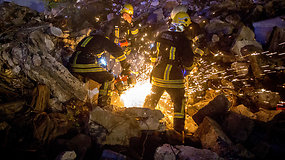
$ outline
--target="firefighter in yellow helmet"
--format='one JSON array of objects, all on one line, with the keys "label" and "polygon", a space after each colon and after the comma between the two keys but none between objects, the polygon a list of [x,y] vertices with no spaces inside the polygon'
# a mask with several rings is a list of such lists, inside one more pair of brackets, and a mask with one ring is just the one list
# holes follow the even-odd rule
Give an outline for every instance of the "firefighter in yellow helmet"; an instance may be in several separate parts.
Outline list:
[{"label": "firefighter in yellow helmet", "polygon": [[[191,20],[191,24],[187,27],[185,29],[185,33],[188,39],[190,39],[193,43],[192,47],[193,49],[194,54],[196,54],[202,56],[205,54],[206,48],[207,47],[206,44],[207,44],[206,42],[205,33],[206,35],[205,31],[199,24],[192,21]],[[173,20],[175,15],[180,12],[185,12],[189,14],[187,15],[190,15],[190,11],[187,7],[183,5],[180,5],[176,7],[172,10],[170,17],[172,21]]]},{"label": "firefighter in yellow helmet", "polygon": [[194,55],[191,48],[191,41],[184,35],[185,28],[190,26],[191,22],[190,18],[188,14],[184,12],[178,12],[175,16],[167,31],[160,33],[156,39],[154,49],[151,54],[151,61],[155,63],[152,72],[151,77],[151,81],[152,85],[151,94],[147,96],[144,103],[144,107],[154,109],[159,101],[165,90],[170,96],[174,104],[174,117],[173,121],[175,130],[181,133],[184,131],[185,116],[184,77],[183,72],[185,69],[190,71],[192,69],[193,57]]},{"label": "firefighter in yellow helmet", "polygon": [[80,76],[91,79],[101,84],[99,91],[98,106],[103,107],[110,105],[111,101],[111,97],[114,84],[114,75],[107,70],[107,60],[103,55],[106,51],[116,58],[120,63],[123,70],[121,74],[124,75],[130,75],[130,64],[126,61],[126,57],[121,48],[114,43],[108,39],[100,31],[86,37],[77,44],[76,50],[73,54],[69,60],[69,68],[72,74],[76,76],[80,75]]},{"label": "firefighter in yellow helmet", "polygon": [[138,34],[138,30],[133,24],[132,19],[134,12],[133,6],[130,4],[124,4],[124,5],[120,11],[120,15],[115,17],[111,20],[103,27],[103,31],[106,35],[108,37],[115,43],[121,47],[122,47],[126,54],[129,54],[129,50],[128,47],[130,46],[134,36],[135,36]]}]

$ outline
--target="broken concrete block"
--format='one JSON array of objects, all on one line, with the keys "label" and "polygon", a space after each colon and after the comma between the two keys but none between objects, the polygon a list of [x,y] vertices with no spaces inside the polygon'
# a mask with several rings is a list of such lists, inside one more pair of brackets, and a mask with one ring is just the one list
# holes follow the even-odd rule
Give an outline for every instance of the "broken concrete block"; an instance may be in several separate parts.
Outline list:
[{"label": "broken concrete block", "polygon": [[231,51],[237,55],[238,57],[236,58],[241,59],[243,59],[243,56],[246,56],[242,54],[242,48],[249,45],[253,45],[253,46],[257,47],[257,48],[262,50],[262,48],[261,43],[260,45],[257,41],[253,40],[244,40],[240,41],[236,41],[231,49]]},{"label": "broken concrete block", "polygon": [[273,92],[263,89],[259,89],[255,91],[251,97],[250,97],[255,106],[259,108],[271,109],[275,109],[280,100],[280,96],[278,92]]},{"label": "broken concrete block", "polygon": [[233,112],[229,112],[229,113],[225,119],[224,123],[223,124],[223,128],[224,128],[226,133],[233,138],[237,142],[245,142],[252,131],[254,126],[254,121],[251,119],[247,117],[237,113]]},{"label": "broken concrete block", "polygon": [[204,107],[197,112],[197,113],[193,115],[193,119],[198,125],[203,121],[204,117],[208,116],[214,119],[224,114],[228,111],[230,103],[228,99],[224,96],[226,95],[219,95],[216,97],[211,101]]},{"label": "broken concrete block", "polygon": [[211,20],[210,23],[205,26],[205,30],[206,29],[208,33],[212,34],[216,33],[220,33],[220,32],[226,35],[228,35],[232,33],[234,28],[235,27],[231,24],[225,22],[218,19],[213,19],[215,20]]},{"label": "broken concrete block", "polygon": [[249,64],[247,63],[239,62],[235,62],[231,64],[231,68],[236,72],[238,76],[243,77],[247,75],[249,70]]},{"label": "broken concrete block", "polygon": [[257,117],[257,115],[251,112],[249,108],[248,108],[242,104],[240,105],[231,107],[230,110],[230,111],[235,113],[238,114],[242,115],[243,116],[247,117],[251,119],[256,119]]},{"label": "broken concrete block", "polygon": [[164,116],[160,110],[153,110],[146,108],[139,108],[133,107],[131,108],[126,108],[124,112],[123,113],[131,117],[133,117],[137,119],[141,130],[158,130],[162,131],[165,127],[160,121]]},{"label": "broken concrete block", "polygon": [[227,154],[230,150],[232,143],[231,141],[223,131],[220,126],[219,124],[209,117],[205,117],[203,121],[199,126],[197,130],[194,135],[194,136],[199,138],[201,142],[203,148],[208,149],[209,149],[215,152],[219,155],[222,156]]},{"label": "broken concrete block", "polygon": [[59,37],[63,37],[63,33],[61,29],[53,26],[52,26],[48,28],[47,33],[54,36]]},{"label": "broken concrete block", "polygon": [[260,110],[254,114],[258,117],[256,118],[258,121],[267,122],[271,121],[274,117],[282,112],[282,110],[269,110],[262,108],[260,108]]},{"label": "broken concrete block", "polygon": [[107,129],[108,133],[107,137],[106,135],[106,139],[103,143],[103,144],[116,145],[129,145],[129,139],[132,137],[139,137],[140,135],[140,128],[138,123],[135,118],[125,115],[121,115],[115,114],[111,112],[106,111],[98,107],[97,106],[90,114],[90,119],[91,123],[93,121],[101,125]]},{"label": "broken concrete block", "polygon": [[243,25],[239,30],[237,35],[236,37],[236,41],[240,41],[247,40],[251,41],[255,40],[255,33],[248,27]]},{"label": "broken concrete block", "polygon": [[215,153],[207,149],[198,149],[190,146],[186,146],[180,145],[173,146],[169,144],[165,144],[162,146],[157,148],[155,153],[154,158],[156,160],[177,160],[175,159],[184,160],[203,160],[210,159],[221,160],[224,159],[220,157]]}]

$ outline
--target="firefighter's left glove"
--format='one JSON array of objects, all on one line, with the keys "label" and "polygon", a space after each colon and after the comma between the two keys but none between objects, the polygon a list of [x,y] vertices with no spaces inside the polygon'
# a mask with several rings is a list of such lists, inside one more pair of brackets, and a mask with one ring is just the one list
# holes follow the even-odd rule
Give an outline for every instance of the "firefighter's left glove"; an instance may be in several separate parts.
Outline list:
[{"label": "firefighter's left glove", "polygon": [[125,40],[121,40],[119,43],[120,47],[127,47],[131,45],[131,43],[129,41]]}]

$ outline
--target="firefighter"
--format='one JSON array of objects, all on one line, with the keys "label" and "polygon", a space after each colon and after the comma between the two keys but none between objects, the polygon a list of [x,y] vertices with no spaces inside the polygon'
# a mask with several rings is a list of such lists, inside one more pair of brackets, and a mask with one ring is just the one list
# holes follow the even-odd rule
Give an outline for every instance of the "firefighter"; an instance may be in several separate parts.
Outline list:
[{"label": "firefighter", "polygon": [[[196,54],[200,56],[203,56],[207,51],[206,44],[206,33],[205,31],[199,24],[192,21],[191,20],[191,24],[185,29],[185,34],[189,40],[190,39],[192,42],[192,46],[194,54]],[[182,12],[186,12],[189,16],[191,11],[185,6],[181,5],[179,5],[173,9],[170,16],[170,17],[172,21],[174,17],[177,13]]]},{"label": "firefighter", "polygon": [[103,31],[106,35],[108,37],[123,49],[125,54],[128,55],[130,54],[131,50],[130,48],[129,48],[134,41],[134,37],[138,34],[138,30],[133,24],[132,19],[134,11],[133,6],[130,4],[124,4],[123,8],[120,10],[120,14],[121,15],[117,16],[111,20],[103,27]]},{"label": "firefighter", "polygon": [[114,78],[113,74],[106,70],[106,62],[102,61],[104,57],[103,54],[106,51],[116,58],[120,63],[123,70],[121,74],[124,75],[130,75],[129,63],[126,61],[126,57],[121,48],[113,42],[105,37],[102,33],[98,32],[86,37],[77,44],[76,50],[73,54],[69,60],[69,64],[71,72],[75,75],[79,75],[83,77],[91,79],[101,84],[99,91],[98,106],[102,107],[110,105],[111,100],[111,96],[113,88]]},{"label": "firefighter", "polygon": [[152,85],[151,94],[147,96],[144,103],[144,107],[154,109],[156,106],[162,94],[166,91],[170,96],[174,104],[174,117],[173,121],[175,130],[181,133],[184,131],[185,115],[184,111],[185,107],[184,86],[184,78],[183,71],[185,68],[188,72],[192,70],[193,57],[194,55],[191,48],[191,41],[184,35],[185,28],[190,26],[191,22],[190,18],[188,14],[184,12],[178,12],[175,16],[167,31],[160,33],[156,39],[155,43],[154,50],[151,54],[151,61],[154,62],[154,67],[152,71],[151,77],[151,81]]}]

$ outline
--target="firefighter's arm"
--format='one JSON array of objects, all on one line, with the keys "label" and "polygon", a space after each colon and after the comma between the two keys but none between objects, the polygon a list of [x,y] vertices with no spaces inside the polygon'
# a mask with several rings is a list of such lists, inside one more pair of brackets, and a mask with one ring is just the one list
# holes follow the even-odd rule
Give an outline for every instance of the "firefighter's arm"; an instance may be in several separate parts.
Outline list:
[{"label": "firefighter's arm", "polygon": [[150,59],[152,64],[154,64],[157,60],[159,52],[160,42],[156,41],[150,45],[151,52],[150,53]]},{"label": "firefighter's arm", "polygon": [[183,64],[182,62],[185,71],[184,74],[185,77],[187,75],[195,68],[196,64],[195,62],[194,64],[194,54],[192,50],[190,45],[189,44],[191,43],[187,43],[187,42],[182,45],[184,46],[183,49],[182,60]]},{"label": "firefighter's arm", "polygon": [[116,19],[113,19],[109,21],[103,26],[102,30],[108,38],[112,40],[114,37],[109,37],[111,36],[114,29],[114,27],[116,24]]}]

